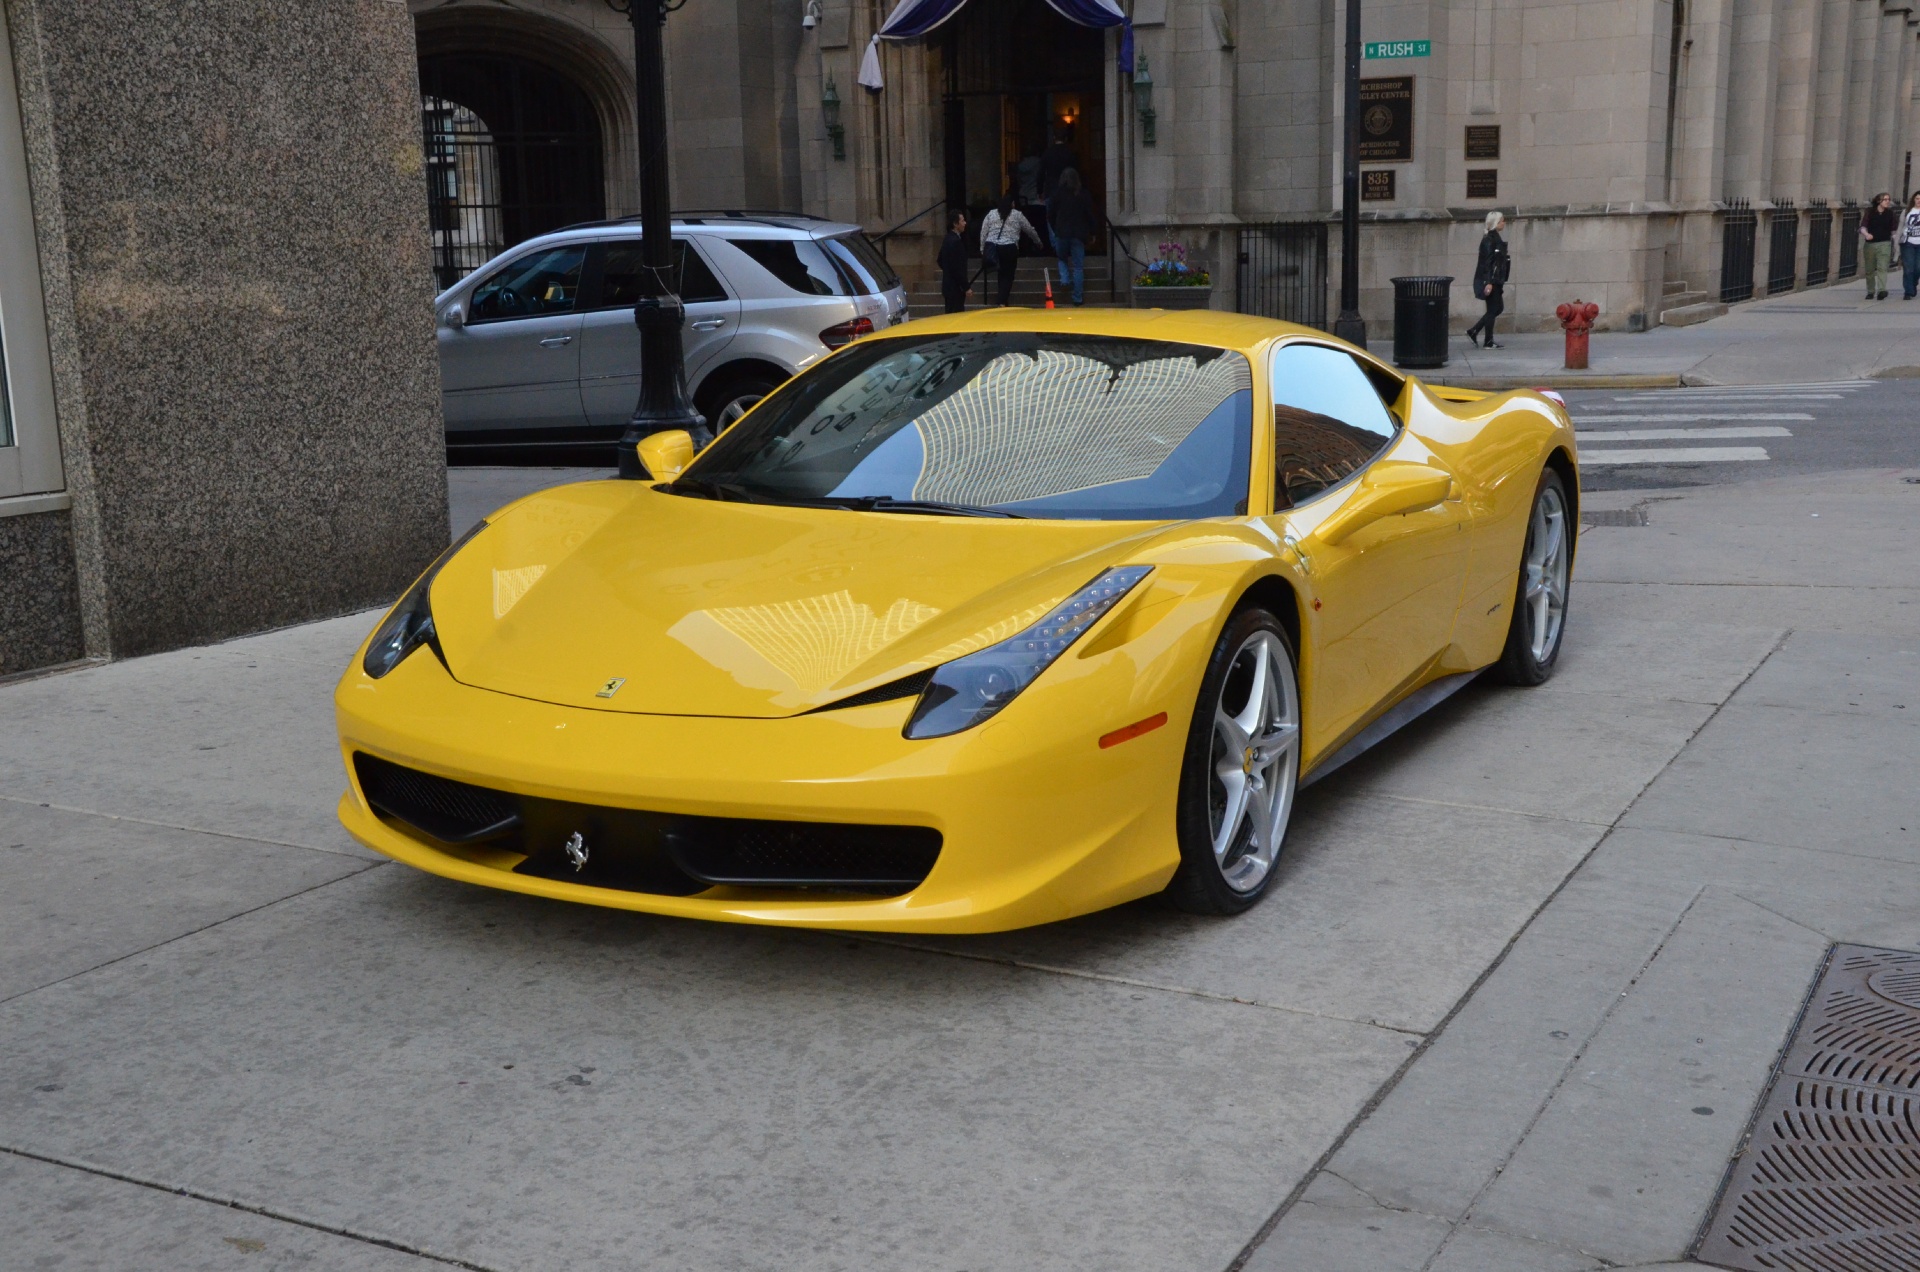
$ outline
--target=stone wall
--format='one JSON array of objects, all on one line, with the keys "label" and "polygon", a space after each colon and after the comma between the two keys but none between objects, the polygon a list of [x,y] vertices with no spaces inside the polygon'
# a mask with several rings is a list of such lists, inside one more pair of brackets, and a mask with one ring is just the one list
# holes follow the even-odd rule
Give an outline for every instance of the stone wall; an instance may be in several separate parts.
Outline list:
[{"label": "stone wall", "polygon": [[[397,0],[278,5],[247,0],[4,0],[19,88],[55,378],[55,399],[71,502],[70,532],[86,652],[124,657],[380,604],[393,598],[447,542],[446,493],[433,328],[412,20]],[[42,659],[72,654],[70,632],[43,643]],[[63,550],[43,533],[33,561]]]}]

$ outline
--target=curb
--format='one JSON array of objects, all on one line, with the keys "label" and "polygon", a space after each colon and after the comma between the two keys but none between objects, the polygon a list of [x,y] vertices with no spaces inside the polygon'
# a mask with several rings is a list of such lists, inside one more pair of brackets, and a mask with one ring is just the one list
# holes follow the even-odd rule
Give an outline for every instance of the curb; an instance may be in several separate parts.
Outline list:
[{"label": "curb", "polygon": [[1535,375],[1469,376],[1422,376],[1424,383],[1467,389],[1489,391],[1542,388],[1563,389],[1630,389],[1683,387],[1682,373],[1635,374],[1573,373],[1556,370]]}]

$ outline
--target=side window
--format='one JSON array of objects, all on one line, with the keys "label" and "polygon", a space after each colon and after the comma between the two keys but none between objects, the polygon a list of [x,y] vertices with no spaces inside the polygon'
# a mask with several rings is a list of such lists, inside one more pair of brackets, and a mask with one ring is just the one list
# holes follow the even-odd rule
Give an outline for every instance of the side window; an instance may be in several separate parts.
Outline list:
[{"label": "side window", "polygon": [[[608,242],[605,247],[597,309],[631,308],[639,298],[642,273],[643,248],[638,240]],[[727,292],[696,249],[684,239],[675,239],[672,243],[676,292],[685,304],[728,300]]]},{"label": "side window", "polygon": [[1363,467],[1395,437],[1397,425],[1368,376],[1348,353],[1322,346],[1295,344],[1281,347],[1272,357],[1271,380],[1275,411],[1276,505],[1284,507],[1304,501]]},{"label": "side window", "polygon": [[848,295],[854,293],[846,279],[818,243],[809,239],[728,239],[729,243],[751,258],[793,291],[808,295]]},{"label": "side window", "polygon": [[484,322],[569,312],[576,307],[585,249],[581,245],[571,245],[534,253],[511,262],[477,285],[468,308],[468,322]]}]

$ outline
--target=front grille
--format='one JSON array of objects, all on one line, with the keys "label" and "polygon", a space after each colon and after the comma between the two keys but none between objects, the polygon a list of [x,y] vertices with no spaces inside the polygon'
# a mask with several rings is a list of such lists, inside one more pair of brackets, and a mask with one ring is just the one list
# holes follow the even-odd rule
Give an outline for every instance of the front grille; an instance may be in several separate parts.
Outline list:
[{"label": "front grille", "polygon": [[677,817],[667,833],[667,847],[680,868],[695,877],[714,884],[813,886],[847,886],[909,890],[925,879],[939,853],[942,838],[937,831],[921,827],[761,821],[757,820]]},{"label": "front grille", "polygon": [[518,801],[511,795],[426,773],[356,752],[353,760],[361,789],[372,807],[446,843],[468,843],[501,836],[519,823]]},{"label": "front grille", "polygon": [[[939,832],[926,827],[804,822],[666,814],[521,796],[457,782],[357,753],[353,759],[361,787],[374,809],[432,839],[453,844],[488,840],[494,846],[525,854],[515,872],[601,887],[666,895],[689,895],[714,885],[778,888],[839,888],[897,896],[918,886],[932,869],[943,843]],[[565,846],[577,834],[587,859],[578,865]]]}]

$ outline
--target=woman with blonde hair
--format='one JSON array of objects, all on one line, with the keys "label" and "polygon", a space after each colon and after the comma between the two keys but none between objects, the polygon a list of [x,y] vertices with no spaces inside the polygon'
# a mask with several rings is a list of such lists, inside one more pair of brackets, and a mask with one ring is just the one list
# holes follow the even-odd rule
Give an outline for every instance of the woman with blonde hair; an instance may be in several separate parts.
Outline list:
[{"label": "woman with blonde hair", "polygon": [[1503,311],[1503,293],[1510,269],[1510,255],[1507,243],[1500,234],[1505,225],[1505,216],[1497,210],[1488,213],[1485,220],[1486,231],[1481,242],[1473,283],[1474,295],[1485,302],[1485,314],[1467,332],[1469,340],[1477,346],[1481,343],[1476,337],[1483,335],[1485,348],[1501,348],[1494,338],[1494,322]]}]

